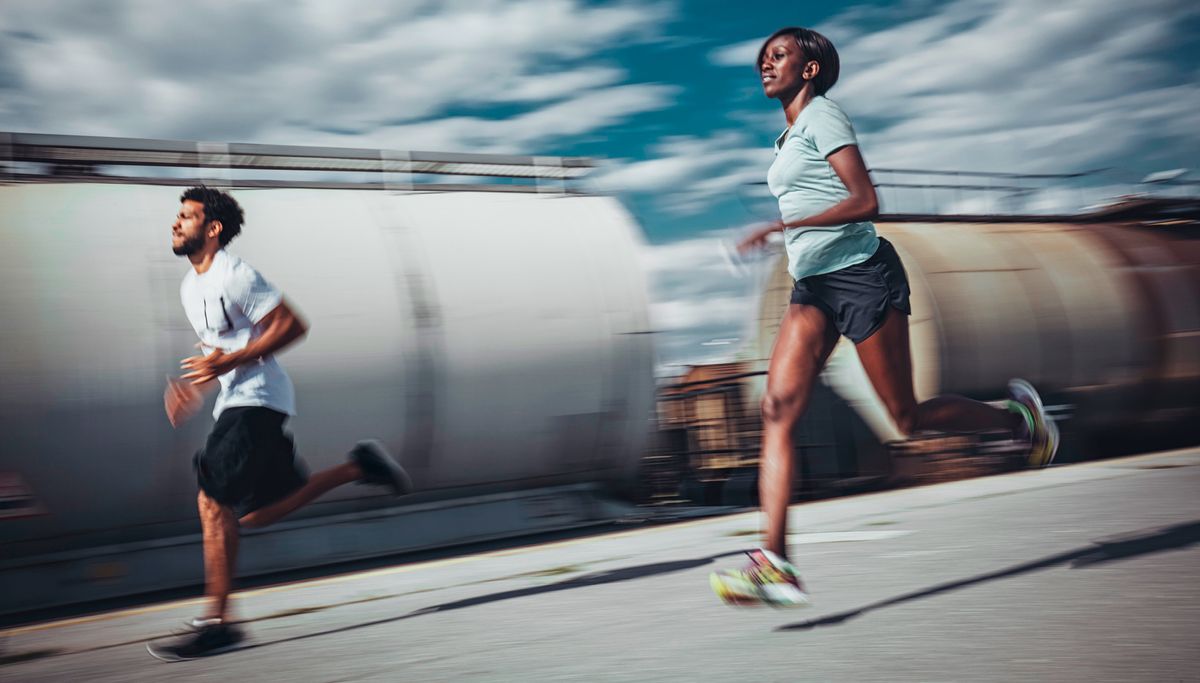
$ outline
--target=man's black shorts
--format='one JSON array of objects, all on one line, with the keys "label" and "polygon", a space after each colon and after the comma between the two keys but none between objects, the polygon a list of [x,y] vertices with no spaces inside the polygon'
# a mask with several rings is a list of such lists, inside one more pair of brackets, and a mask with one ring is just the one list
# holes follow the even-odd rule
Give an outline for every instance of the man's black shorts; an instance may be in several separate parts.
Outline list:
[{"label": "man's black shorts", "polygon": [[197,452],[194,463],[200,488],[212,499],[234,509],[239,517],[287,496],[306,483],[307,473],[301,462],[296,459],[293,439],[282,430],[287,414],[263,407],[232,407],[222,411],[203,449]]},{"label": "man's black shorts", "polygon": [[790,303],[816,306],[824,311],[834,323],[839,332],[856,344],[870,337],[882,324],[890,307],[911,315],[909,286],[902,263],[893,246],[881,237],[876,252],[866,261],[829,273],[802,278],[795,283]]}]

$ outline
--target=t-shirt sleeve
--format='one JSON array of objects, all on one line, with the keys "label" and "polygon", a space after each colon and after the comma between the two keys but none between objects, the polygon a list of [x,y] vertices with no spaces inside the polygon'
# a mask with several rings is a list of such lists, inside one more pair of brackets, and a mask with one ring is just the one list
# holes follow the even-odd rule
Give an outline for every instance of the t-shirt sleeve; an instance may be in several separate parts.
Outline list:
[{"label": "t-shirt sleeve", "polygon": [[826,157],[845,146],[857,144],[856,136],[851,123],[845,113],[836,105],[831,104],[820,107],[814,114],[807,127],[807,131],[812,138],[819,153],[822,157]]},{"label": "t-shirt sleeve", "polygon": [[228,292],[233,303],[237,305],[245,317],[256,324],[282,302],[282,292],[264,279],[261,274],[251,267],[244,265],[235,269],[234,277],[230,278]]}]

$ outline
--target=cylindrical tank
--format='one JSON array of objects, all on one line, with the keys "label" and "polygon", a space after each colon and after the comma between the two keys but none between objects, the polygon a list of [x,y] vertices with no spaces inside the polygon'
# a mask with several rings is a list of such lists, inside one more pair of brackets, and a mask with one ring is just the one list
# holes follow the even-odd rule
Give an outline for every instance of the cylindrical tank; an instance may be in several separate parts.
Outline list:
[{"label": "cylindrical tank", "polygon": [[[983,399],[1000,399],[1009,378],[1025,377],[1046,395],[1076,405],[1076,422],[1088,431],[1170,422],[1180,426],[1200,416],[1200,250],[1194,240],[1160,231],[1110,225],[1022,223],[1005,224],[879,223],[879,233],[894,244],[904,264],[912,290],[911,343],[917,399],[921,400],[943,393],[959,393]],[[881,441],[901,438],[865,376],[851,343],[841,340],[823,379],[861,414]],[[792,287],[782,257],[761,299],[757,354],[768,359]]]},{"label": "cylindrical tank", "polygon": [[[349,447],[362,438],[379,437],[405,461],[425,499],[584,481],[628,482],[634,475],[653,415],[652,339],[647,332],[646,282],[636,256],[641,233],[615,199],[593,196],[482,191],[390,192],[377,189],[235,189],[248,217],[244,233],[228,247],[274,282],[311,326],[309,337],[280,358],[296,385],[298,414],[290,423],[301,457],[315,470],[342,462]],[[169,536],[195,527],[195,485],[191,459],[212,421],[206,412],[176,431],[167,423],[161,399],[166,375],[179,375],[179,359],[194,353],[195,336],[182,314],[178,286],[190,264],[170,253],[169,238],[181,188],[167,185],[39,182],[0,186],[0,308],[5,322],[0,327],[0,474],[30,492],[32,516],[0,519],[0,541],[9,557]],[[302,514],[316,515],[394,504],[370,488],[342,488]]]}]

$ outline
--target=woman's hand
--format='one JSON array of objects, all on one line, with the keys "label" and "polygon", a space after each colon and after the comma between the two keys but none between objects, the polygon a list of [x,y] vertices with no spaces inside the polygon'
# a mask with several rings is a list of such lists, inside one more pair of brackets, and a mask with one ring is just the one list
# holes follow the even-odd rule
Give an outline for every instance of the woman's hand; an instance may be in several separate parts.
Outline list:
[{"label": "woman's hand", "polygon": [[786,227],[782,221],[772,221],[774,222],[759,226],[752,230],[748,236],[739,241],[737,248],[738,254],[743,255],[753,250],[760,249],[764,247],[770,234],[781,231]]}]

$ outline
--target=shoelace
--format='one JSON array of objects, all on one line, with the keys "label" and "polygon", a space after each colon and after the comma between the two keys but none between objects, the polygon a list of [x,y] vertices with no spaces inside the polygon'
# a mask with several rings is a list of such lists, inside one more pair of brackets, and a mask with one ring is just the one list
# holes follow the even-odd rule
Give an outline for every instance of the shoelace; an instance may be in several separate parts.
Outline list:
[{"label": "shoelace", "polygon": [[773,583],[792,583],[796,582],[792,578],[775,567],[765,559],[761,560],[755,557],[753,553],[748,553],[751,561],[749,566],[743,570],[744,575],[757,585],[763,585]]}]

